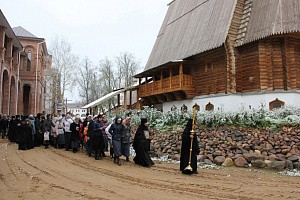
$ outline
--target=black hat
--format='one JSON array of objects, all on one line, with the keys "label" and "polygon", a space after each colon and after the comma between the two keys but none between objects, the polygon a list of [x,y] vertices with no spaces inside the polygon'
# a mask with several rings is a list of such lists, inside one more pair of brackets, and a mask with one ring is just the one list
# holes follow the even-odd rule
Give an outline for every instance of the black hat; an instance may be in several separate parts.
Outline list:
[{"label": "black hat", "polygon": [[147,123],[147,118],[141,118],[141,124],[143,124]]}]

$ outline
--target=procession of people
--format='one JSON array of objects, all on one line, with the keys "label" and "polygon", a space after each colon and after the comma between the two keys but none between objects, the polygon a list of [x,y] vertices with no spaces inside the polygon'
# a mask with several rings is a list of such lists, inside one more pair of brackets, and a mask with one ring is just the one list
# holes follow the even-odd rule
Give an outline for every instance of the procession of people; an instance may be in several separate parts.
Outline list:
[{"label": "procession of people", "polygon": [[[72,118],[70,114],[55,116],[48,113],[46,117],[39,112],[35,118],[33,115],[25,116],[18,115],[10,117],[5,115],[0,115],[0,126],[2,139],[8,138],[10,142],[14,142],[18,144],[18,150],[28,150],[43,146],[46,150],[50,145],[54,148],[63,149],[67,151],[72,150],[73,153],[77,153],[81,148],[90,158],[93,154],[95,160],[100,160],[107,155],[104,153],[109,151],[110,157],[116,165],[121,165],[120,157],[124,156],[126,162],[130,162],[130,148],[132,144],[135,154],[133,160],[135,164],[145,167],[150,167],[154,165],[149,153],[151,140],[150,135],[149,124],[146,118],[142,118],[140,123],[132,139],[131,118],[129,115],[124,119],[118,115],[109,123],[106,116],[101,114],[93,116],[87,113],[86,118],[82,121],[79,115]],[[189,119],[182,135],[182,142],[180,162],[180,170],[184,174],[192,174],[197,173],[197,156],[199,153],[198,139],[191,137],[191,133],[194,121]]]}]

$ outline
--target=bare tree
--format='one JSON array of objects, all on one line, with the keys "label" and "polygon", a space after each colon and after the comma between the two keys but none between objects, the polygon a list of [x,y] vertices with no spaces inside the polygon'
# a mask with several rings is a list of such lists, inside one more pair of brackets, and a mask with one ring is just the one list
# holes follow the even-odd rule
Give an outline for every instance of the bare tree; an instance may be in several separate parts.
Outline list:
[{"label": "bare tree", "polygon": [[86,57],[82,62],[82,67],[79,68],[79,72],[77,78],[79,89],[79,95],[84,98],[86,104],[90,103],[92,100],[90,96],[91,96],[91,89],[93,81],[94,76],[94,69],[93,69],[91,61]]},{"label": "bare tree", "polygon": [[[100,77],[102,84],[102,90],[104,95],[105,95],[111,92],[115,89],[116,85],[116,81],[114,76],[115,72],[113,70],[113,64],[111,60],[110,61],[107,57],[103,60],[101,60],[99,65],[100,71]],[[108,107],[114,106],[114,99],[109,99],[108,103]]]},{"label": "bare tree", "polygon": [[72,51],[71,44],[64,38],[56,36],[51,42],[49,50],[52,55],[52,67],[58,70],[59,78],[60,76],[61,90],[61,97],[60,102],[64,97],[64,95],[67,90],[72,91],[73,88],[70,86],[73,86],[75,82],[75,76],[74,69],[76,69],[78,65],[78,57],[72,53]]},{"label": "bare tree", "polygon": [[136,60],[136,59],[133,54],[126,52],[122,53],[120,53],[120,56],[116,57],[116,61],[118,69],[117,76],[118,74],[118,87],[121,88],[121,86],[128,87],[132,85],[132,76],[136,73],[140,66],[140,62]]}]

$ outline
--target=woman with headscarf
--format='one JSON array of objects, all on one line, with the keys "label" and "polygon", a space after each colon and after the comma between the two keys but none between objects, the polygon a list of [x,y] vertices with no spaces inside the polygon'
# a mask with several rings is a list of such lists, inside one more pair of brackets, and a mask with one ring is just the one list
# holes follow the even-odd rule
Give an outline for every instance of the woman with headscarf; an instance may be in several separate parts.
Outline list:
[{"label": "woman with headscarf", "polygon": [[136,155],[133,160],[137,164],[146,167],[150,167],[154,164],[148,152],[148,148],[147,139],[149,136],[149,130],[147,120],[146,118],[142,118],[141,120],[141,124],[139,126],[137,130],[134,138],[133,147],[135,151]]},{"label": "woman with headscarf", "polygon": [[121,141],[122,141],[121,146],[122,152],[122,156],[123,154],[126,158],[127,163],[129,161],[130,149],[131,130],[131,119],[130,117],[126,117],[123,122],[123,128]]},{"label": "woman with headscarf", "polygon": [[70,128],[71,134],[70,146],[72,150],[73,148],[73,153],[75,153],[79,150],[80,144],[80,116],[76,116],[74,122],[71,124]]},{"label": "woman with headscarf", "polygon": [[32,126],[30,122],[28,117],[26,115],[23,120],[21,124],[21,134],[19,138],[19,150],[25,150],[32,149],[34,147],[32,137]]},{"label": "woman with headscarf", "polygon": [[62,120],[62,117],[59,117],[55,124],[56,133],[57,137],[57,145],[59,148],[63,148],[65,144],[64,131],[63,129],[64,127]]},{"label": "woman with headscarf", "polygon": [[70,115],[68,113],[65,118],[65,120],[63,120],[64,129],[65,143],[65,149],[68,151],[70,147],[71,137],[71,133],[70,126],[73,122]]},{"label": "woman with headscarf", "polygon": [[194,134],[193,142],[192,146],[191,161],[191,166],[192,170],[189,170],[185,168],[189,165],[190,150],[191,144],[191,136],[190,138],[192,128],[193,126],[193,120],[191,119],[189,119],[185,128],[182,135],[182,144],[181,148],[180,165],[180,172],[181,170],[183,174],[194,174],[198,173],[197,170],[197,156],[200,152],[199,148],[198,141],[196,134]]},{"label": "woman with headscarf", "polygon": [[122,155],[121,142],[123,129],[124,127],[122,123],[122,118],[118,116],[117,116],[115,121],[111,126],[109,130],[109,132],[112,136],[112,141],[114,153],[114,163],[121,165],[120,159],[118,158]]}]

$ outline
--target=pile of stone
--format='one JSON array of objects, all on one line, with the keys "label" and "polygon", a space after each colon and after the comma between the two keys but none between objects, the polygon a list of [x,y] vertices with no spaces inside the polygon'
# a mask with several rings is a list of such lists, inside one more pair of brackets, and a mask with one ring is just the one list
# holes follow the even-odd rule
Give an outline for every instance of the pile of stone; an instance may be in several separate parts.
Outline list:
[{"label": "pile of stone", "polygon": [[[276,169],[274,170],[293,169],[300,170],[300,164],[299,160],[300,156],[300,127],[285,127],[280,130],[275,131],[271,129],[265,129],[261,130],[248,128],[243,129],[239,128],[205,129],[201,129],[197,130],[198,139],[200,148],[200,154],[198,158],[200,162],[211,163],[224,166],[250,167]],[[152,141],[151,148],[153,155],[157,157],[167,155],[173,159],[180,160],[181,133],[176,133],[162,134],[156,133]]]}]

